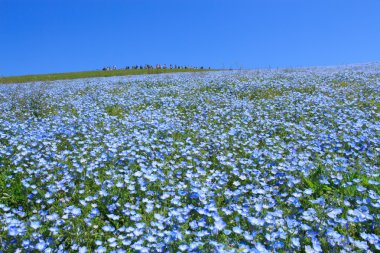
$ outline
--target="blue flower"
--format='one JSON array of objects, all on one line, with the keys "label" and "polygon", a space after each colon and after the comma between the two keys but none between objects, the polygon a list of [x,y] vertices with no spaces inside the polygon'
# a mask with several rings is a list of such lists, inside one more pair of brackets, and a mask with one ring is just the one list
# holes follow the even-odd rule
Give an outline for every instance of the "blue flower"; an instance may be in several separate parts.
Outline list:
[{"label": "blue flower", "polygon": [[32,221],[30,224],[30,226],[34,229],[39,229],[37,228],[41,227],[41,225],[39,221]]},{"label": "blue flower", "polygon": [[111,232],[115,231],[115,228],[111,226],[107,225],[108,226],[103,226],[102,229],[104,232]]},{"label": "blue flower", "polygon": [[219,217],[214,217],[215,223],[214,221],[214,225],[215,229],[219,231],[224,229],[226,225],[226,223]]},{"label": "blue flower", "polygon": [[297,248],[301,247],[300,246],[300,242],[299,238],[291,238],[291,241],[293,245]]},{"label": "blue flower", "polygon": [[190,194],[190,198],[193,199],[198,199],[199,198],[199,194],[197,192],[193,192]]},{"label": "blue flower", "polygon": [[188,246],[184,244],[181,244],[181,246],[180,244],[178,248],[182,251],[186,251],[188,248]]},{"label": "blue flower", "polygon": [[45,241],[41,240],[36,244],[36,249],[41,252],[47,247],[47,245]]},{"label": "blue flower", "polygon": [[107,252],[107,249],[105,247],[101,246],[100,246],[94,250],[96,251],[94,252],[99,253],[103,253]]},{"label": "blue flower", "polygon": [[87,247],[85,246],[81,246],[83,247],[79,247],[78,252],[81,253],[86,253],[87,251]]}]

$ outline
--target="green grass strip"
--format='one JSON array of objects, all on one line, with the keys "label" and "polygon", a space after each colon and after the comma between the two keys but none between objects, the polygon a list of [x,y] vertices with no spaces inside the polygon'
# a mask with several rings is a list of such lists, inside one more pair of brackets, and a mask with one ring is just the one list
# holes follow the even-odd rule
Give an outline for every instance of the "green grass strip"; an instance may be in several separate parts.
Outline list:
[{"label": "green grass strip", "polygon": [[127,70],[116,70],[104,71],[100,70],[94,71],[72,72],[62,73],[42,74],[34,75],[12,76],[6,77],[0,77],[0,84],[21,83],[43,81],[50,81],[59,80],[76,79],[85,78],[100,77],[123,76],[131,75],[154,74],[168,73],[189,72],[196,72],[211,71],[208,69],[136,69],[131,69]]}]

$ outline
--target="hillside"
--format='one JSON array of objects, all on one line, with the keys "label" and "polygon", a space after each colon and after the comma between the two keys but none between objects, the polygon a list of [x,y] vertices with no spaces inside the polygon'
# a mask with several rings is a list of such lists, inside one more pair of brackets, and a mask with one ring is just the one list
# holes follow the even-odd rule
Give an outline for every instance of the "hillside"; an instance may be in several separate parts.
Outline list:
[{"label": "hillside", "polygon": [[13,83],[21,83],[43,81],[65,80],[72,79],[90,78],[97,77],[101,77],[122,76],[131,75],[154,74],[167,73],[190,72],[194,72],[211,71],[204,69],[132,69],[126,70],[117,70],[103,71],[101,70],[91,71],[74,72],[60,73],[44,74],[32,75],[13,76],[5,77],[0,77],[0,83],[4,84]]}]

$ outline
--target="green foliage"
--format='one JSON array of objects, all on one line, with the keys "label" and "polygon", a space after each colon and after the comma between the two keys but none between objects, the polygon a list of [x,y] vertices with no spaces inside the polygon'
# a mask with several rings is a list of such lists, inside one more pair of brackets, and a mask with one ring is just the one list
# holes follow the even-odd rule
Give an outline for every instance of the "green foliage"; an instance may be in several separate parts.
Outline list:
[{"label": "green foliage", "polygon": [[68,138],[66,136],[62,135],[58,135],[56,136],[57,142],[57,150],[58,152],[67,150],[72,151],[74,150],[74,148],[72,144]]},{"label": "green foliage", "polygon": [[347,87],[351,85],[348,81],[344,81],[334,80],[332,82],[334,86],[338,87],[342,87],[343,88]]},{"label": "green foliage", "polygon": [[27,194],[26,194],[21,181],[22,176],[18,174],[13,173],[12,170],[13,168],[9,162],[0,157],[0,164],[4,164],[0,169],[0,203],[2,203],[14,207],[23,206],[24,208],[27,203]]},{"label": "green foliage", "polygon": [[146,69],[140,70],[121,70],[101,71],[103,70],[91,71],[76,72],[60,73],[44,74],[36,75],[15,76],[5,77],[0,77],[0,83],[6,84],[9,83],[23,83],[27,82],[48,81],[59,80],[76,79],[83,78],[100,77],[123,76],[131,75],[152,74],[170,73],[185,72],[200,72],[209,71],[211,70],[191,69]]},{"label": "green foliage", "polygon": [[57,108],[49,102],[49,97],[45,93],[43,88],[35,92],[30,94],[20,94],[14,93],[11,99],[11,107],[12,111],[14,111],[16,116],[21,119],[25,119],[31,117],[38,118],[42,118],[57,115]]},{"label": "green foliage", "polygon": [[67,106],[63,108],[63,111],[69,114],[73,115],[77,117],[79,116],[79,113],[77,109],[73,106]]},{"label": "green foliage", "polygon": [[378,101],[371,100],[367,100],[365,101],[359,101],[358,103],[358,107],[361,109],[365,111],[372,110],[376,112],[376,113],[380,113],[380,102]]},{"label": "green foliage", "polygon": [[124,111],[124,109],[119,105],[115,104],[113,105],[107,105],[105,109],[106,113],[110,116],[115,116],[121,118],[123,117]]}]

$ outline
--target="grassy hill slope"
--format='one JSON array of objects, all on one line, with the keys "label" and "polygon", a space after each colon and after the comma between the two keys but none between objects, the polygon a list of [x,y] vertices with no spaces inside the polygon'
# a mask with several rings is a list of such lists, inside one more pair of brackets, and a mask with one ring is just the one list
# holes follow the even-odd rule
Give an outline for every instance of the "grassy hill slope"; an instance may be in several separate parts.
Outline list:
[{"label": "grassy hill slope", "polygon": [[33,75],[13,76],[7,77],[0,77],[0,83],[4,84],[9,83],[22,83],[40,81],[48,81],[70,79],[86,78],[97,77],[101,77],[120,76],[129,75],[152,74],[168,73],[185,72],[193,72],[210,71],[205,69],[204,70],[198,69],[141,69],[135,70],[129,69],[131,70],[118,70],[104,71],[100,70],[92,71],[74,72],[60,73],[45,74]]}]

